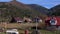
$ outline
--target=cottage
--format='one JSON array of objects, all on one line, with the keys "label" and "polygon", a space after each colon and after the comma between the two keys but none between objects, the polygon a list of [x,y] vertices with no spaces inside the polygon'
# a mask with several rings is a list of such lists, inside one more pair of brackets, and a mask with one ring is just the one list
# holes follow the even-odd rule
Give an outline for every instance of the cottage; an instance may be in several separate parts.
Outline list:
[{"label": "cottage", "polygon": [[15,17],[12,17],[10,23],[16,23],[17,21],[16,22]]},{"label": "cottage", "polygon": [[12,17],[10,23],[22,23],[23,21],[23,19],[19,17]]},{"label": "cottage", "polygon": [[25,17],[23,19],[24,22],[31,23],[33,21],[29,18]]},{"label": "cottage", "polygon": [[16,23],[23,23],[23,19],[19,17],[17,17],[14,19],[18,22]]},{"label": "cottage", "polygon": [[39,17],[34,17],[36,18],[33,18],[34,23],[37,22],[38,23],[42,23],[43,20]]},{"label": "cottage", "polygon": [[39,19],[38,22],[41,23],[44,21],[41,19]]},{"label": "cottage", "polygon": [[49,17],[45,20],[45,24],[51,26],[53,26],[59,29],[60,29],[60,17],[59,16],[56,16],[52,18],[56,21],[55,22],[51,22],[51,18],[53,17]]},{"label": "cottage", "polygon": [[48,26],[50,26],[50,18],[52,17],[46,17],[45,21],[45,25]]}]

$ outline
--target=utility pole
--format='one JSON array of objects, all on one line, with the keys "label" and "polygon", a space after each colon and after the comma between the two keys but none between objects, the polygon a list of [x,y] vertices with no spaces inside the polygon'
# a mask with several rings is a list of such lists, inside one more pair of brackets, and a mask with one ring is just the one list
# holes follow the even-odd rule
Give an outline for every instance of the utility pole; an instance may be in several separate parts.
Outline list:
[{"label": "utility pole", "polygon": [[38,29],[38,17],[36,17],[36,32],[35,30],[36,34],[39,34]]},{"label": "utility pole", "polygon": [[37,17],[36,20],[36,30],[39,30],[37,28],[38,24],[37,21]]},{"label": "utility pole", "polygon": [[32,33],[30,34],[40,34],[37,27],[38,27],[38,18],[36,16],[35,20],[36,24],[36,29],[32,31]]}]

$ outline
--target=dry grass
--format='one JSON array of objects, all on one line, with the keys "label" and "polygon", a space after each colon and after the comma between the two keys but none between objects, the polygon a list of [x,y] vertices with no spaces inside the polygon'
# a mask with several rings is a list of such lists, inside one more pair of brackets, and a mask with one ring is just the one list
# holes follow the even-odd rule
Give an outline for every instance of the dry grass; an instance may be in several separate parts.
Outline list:
[{"label": "dry grass", "polygon": [[21,28],[26,27],[31,27],[36,26],[36,23],[7,23],[9,24],[5,23],[1,23],[0,26],[0,27],[9,28],[19,28],[23,27]]},{"label": "dry grass", "polygon": [[[24,28],[36,26],[36,23],[20,23],[22,24],[18,23],[10,23],[6,24],[5,22],[3,23],[2,24],[1,22],[0,27],[9,28],[22,28],[23,29]],[[60,33],[59,33],[60,31],[59,32],[54,32],[44,30],[40,30],[41,34],[54,34],[58,33],[56,34],[60,34]],[[24,31],[26,30],[19,30],[19,32],[20,34],[24,34]],[[45,24],[39,24],[41,26]],[[29,31],[29,32],[33,32],[31,31],[33,30]],[[2,33],[2,34],[6,34],[4,33]],[[0,33],[0,34],[1,34],[1,33]]]}]

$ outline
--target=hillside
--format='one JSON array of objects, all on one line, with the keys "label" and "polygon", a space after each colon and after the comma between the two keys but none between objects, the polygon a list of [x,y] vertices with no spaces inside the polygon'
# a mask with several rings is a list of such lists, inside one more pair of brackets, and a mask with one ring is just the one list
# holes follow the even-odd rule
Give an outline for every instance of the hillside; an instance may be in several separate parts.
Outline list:
[{"label": "hillside", "polygon": [[57,5],[53,7],[49,10],[53,11],[52,14],[53,15],[60,16],[60,5]]},{"label": "hillside", "polygon": [[[11,1],[13,2],[1,2],[0,7],[0,19],[5,20],[8,19],[12,18],[11,17],[11,16],[18,17],[30,16],[32,18],[36,16],[46,17],[45,16],[47,15],[40,13],[42,12],[37,11],[33,9],[30,9],[32,8],[22,3],[20,3],[16,1]],[[0,20],[0,21],[1,21],[2,20]]]},{"label": "hillside", "polygon": [[36,11],[43,13],[41,14],[46,14],[46,16],[49,12],[48,9],[42,6],[35,4],[29,4],[26,6],[32,7],[30,8]]}]

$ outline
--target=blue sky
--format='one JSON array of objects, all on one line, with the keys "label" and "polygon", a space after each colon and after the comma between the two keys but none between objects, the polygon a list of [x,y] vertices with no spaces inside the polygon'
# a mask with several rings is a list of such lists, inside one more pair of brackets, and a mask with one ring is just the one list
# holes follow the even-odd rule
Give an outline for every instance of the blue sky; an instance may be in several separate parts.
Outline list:
[{"label": "blue sky", "polygon": [[[60,4],[60,0],[17,0],[17,1],[27,4],[37,4],[43,6],[47,8],[50,8],[55,6],[59,4]],[[0,0],[0,2],[7,2],[12,0]]]}]

